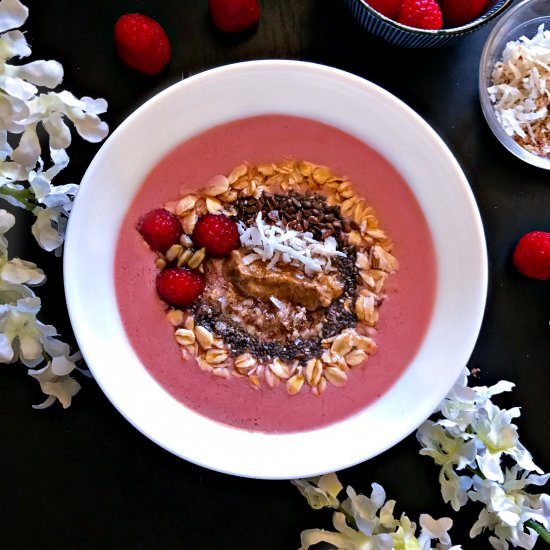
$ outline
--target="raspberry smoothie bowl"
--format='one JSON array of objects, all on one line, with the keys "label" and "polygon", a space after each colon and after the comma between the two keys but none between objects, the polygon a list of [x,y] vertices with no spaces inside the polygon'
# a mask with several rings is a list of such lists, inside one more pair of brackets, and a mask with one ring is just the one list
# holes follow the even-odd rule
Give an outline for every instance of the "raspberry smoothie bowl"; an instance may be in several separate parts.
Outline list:
[{"label": "raspberry smoothie bowl", "polygon": [[[387,93],[361,79],[333,69],[299,62],[268,61],[246,63],[210,71],[170,88],[140,108],[114,134],[87,171],[68,231],[65,271],[69,311],[81,349],[100,386],[118,409],[149,438],[188,460],[221,471],[254,477],[289,478],[336,470],[378,454],[404,437],[429,415],[461,372],[477,336],[485,300],[486,264],[483,235],[474,201],[458,165],[433,131],[409,109]],[[111,209],[106,209],[100,194],[109,187]],[[316,93],[304,94],[302,80]]]}]

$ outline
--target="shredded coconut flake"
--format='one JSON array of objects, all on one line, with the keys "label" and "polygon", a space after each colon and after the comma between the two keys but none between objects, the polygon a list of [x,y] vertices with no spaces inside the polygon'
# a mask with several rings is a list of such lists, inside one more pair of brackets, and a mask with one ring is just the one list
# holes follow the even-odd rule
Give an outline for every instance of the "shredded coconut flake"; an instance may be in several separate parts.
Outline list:
[{"label": "shredded coconut flake", "polygon": [[317,272],[333,270],[331,259],[337,256],[346,256],[343,252],[337,250],[337,243],[334,237],[329,237],[322,242],[314,239],[312,232],[301,232],[287,229],[280,220],[272,224],[266,224],[262,218],[263,213],[259,212],[253,224],[248,227],[243,223],[238,224],[241,246],[251,249],[251,253],[243,257],[244,266],[250,264],[257,260],[268,262],[268,267],[272,268],[278,263],[292,264],[303,267],[306,275],[312,275]]},{"label": "shredded coconut flake", "polygon": [[536,34],[532,39],[523,36],[518,40],[508,42],[503,51],[502,60],[496,64],[492,74],[493,84],[487,90],[494,107],[497,118],[508,135],[515,136],[518,142],[534,153],[543,156],[550,156],[550,119],[548,108],[550,101],[550,30],[544,30],[544,25],[540,25]]}]

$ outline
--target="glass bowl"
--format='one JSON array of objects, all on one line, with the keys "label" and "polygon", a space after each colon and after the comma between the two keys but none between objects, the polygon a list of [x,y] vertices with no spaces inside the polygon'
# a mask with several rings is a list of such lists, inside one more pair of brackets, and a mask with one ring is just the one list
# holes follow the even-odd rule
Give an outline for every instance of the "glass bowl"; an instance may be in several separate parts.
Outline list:
[{"label": "glass bowl", "polygon": [[500,60],[504,49],[507,43],[525,36],[530,39],[535,35],[540,25],[544,24],[545,30],[550,30],[550,0],[525,0],[515,6],[499,19],[489,35],[481,55],[479,71],[479,93],[482,110],[486,120],[493,133],[503,146],[520,159],[532,165],[546,169],[550,169],[550,158],[537,155],[529,151],[516,142],[513,137],[508,135],[497,118],[487,90],[492,83],[492,72],[496,62]]},{"label": "glass bowl", "polygon": [[453,43],[462,37],[476,31],[484,25],[502,13],[511,5],[513,0],[491,0],[486,9],[479,17],[461,26],[436,30],[431,30],[415,28],[397,22],[385,16],[370,6],[366,0],[343,0],[358,23],[368,31],[394,45],[403,47],[414,48],[439,47]]}]

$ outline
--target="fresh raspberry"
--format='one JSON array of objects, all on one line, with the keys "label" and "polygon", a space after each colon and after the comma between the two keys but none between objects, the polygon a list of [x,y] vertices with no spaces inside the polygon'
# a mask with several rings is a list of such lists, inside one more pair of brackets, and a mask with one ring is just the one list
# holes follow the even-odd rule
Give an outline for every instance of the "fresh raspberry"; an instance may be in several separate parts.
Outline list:
[{"label": "fresh raspberry", "polygon": [[163,270],[157,275],[156,282],[157,291],[161,298],[169,304],[176,307],[190,307],[200,297],[205,287],[205,276],[198,271],[184,267],[180,268],[167,268]]},{"label": "fresh raspberry", "polygon": [[550,233],[542,231],[533,231],[523,236],[518,242],[513,253],[513,262],[517,270],[522,274],[528,277],[541,280],[547,280],[550,276]]},{"label": "fresh raspberry", "polygon": [[215,26],[223,32],[234,33],[243,31],[253,26],[258,22],[260,15],[260,9],[257,0],[209,0],[208,4],[211,17]]},{"label": "fresh raspberry", "polygon": [[441,9],[443,16],[445,27],[457,27],[472,21],[482,14],[485,10],[488,4],[488,0],[441,0]]},{"label": "fresh raspberry", "polygon": [[138,221],[137,228],[144,239],[154,251],[165,252],[172,245],[178,242],[183,232],[182,226],[177,216],[164,209],[160,208],[151,211],[143,215]]},{"label": "fresh raspberry", "polygon": [[397,21],[405,25],[417,28],[435,30],[442,28],[442,16],[440,8],[438,4],[435,0],[403,0],[398,15]]},{"label": "fresh raspberry", "polygon": [[393,19],[397,19],[399,11],[401,4],[401,0],[369,0],[368,4],[377,11],[382,14],[389,18]]},{"label": "fresh raspberry", "polygon": [[226,256],[233,250],[238,247],[239,239],[239,235],[237,225],[233,220],[222,214],[217,215],[207,214],[198,219],[192,235],[192,239],[197,246],[205,248],[208,255],[215,257],[221,257]]},{"label": "fresh raspberry", "polygon": [[171,52],[170,42],[162,26],[156,21],[148,16],[137,13],[122,15],[115,24],[114,34],[117,51],[120,58],[130,68],[151,76],[160,73],[170,60]]}]

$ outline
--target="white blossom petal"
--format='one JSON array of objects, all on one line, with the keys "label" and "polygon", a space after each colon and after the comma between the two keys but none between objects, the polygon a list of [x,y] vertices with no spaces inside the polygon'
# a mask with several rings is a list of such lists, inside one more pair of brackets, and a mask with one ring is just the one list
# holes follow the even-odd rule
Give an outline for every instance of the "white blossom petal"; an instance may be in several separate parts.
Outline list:
[{"label": "white blossom petal", "polygon": [[18,258],[14,258],[0,267],[0,278],[9,283],[18,284],[23,284],[36,285],[42,283],[45,279],[45,273],[33,263]]},{"label": "white blossom petal", "polygon": [[34,212],[36,216],[36,220],[32,226],[31,231],[40,246],[47,251],[57,250],[62,244],[64,239],[64,234],[66,223],[62,218],[59,212],[54,208],[45,208],[47,209],[36,208]]},{"label": "white blossom petal", "polygon": [[309,529],[311,530],[306,530],[301,533],[301,546],[299,550],[307,550],[312,546],[316,545],[322,542],[325,542],[333,545],[340,550],[361,550],[351,541],[347,540],[342,534],[319,529]]},{"label": "white blossom petal", "polygon": [[22,4],[19,0],[2,0],[0,3],[0,32],[2,32],[22,26],[28,17],[28,8]]},{"label": "white blossom petal", "polygon": [[[65,356],[61,356],[52,358],[52,371],[55,375],[60,376],[68,375],[71,372],[76,368],[75,362],[72,358]],[[78,358],[80,358],[80,354],[78,354]]]},{"label": "white blossom petal", "polygon": [[38,330],[34,330],[29,327],[26,331],[22,332],[18,335],[19,339],[20,358],[23,363],[27,365],[33,365],[38,360],[42,360],[42,346],[40,340],[40,335]]},{"label": "white blossom petal", "polygon": [[[4,185],[12,183],[19,181],[23,181],[28,179],[28,170],[19,164],[14,162],[8,161],[0,161],[0,185]],[[12,188],[15,185],[11,185]],[[22,188],[21,186],[18,187]]]},{"label": "white blossom petal", "polygon": [[11,341],[5,333],[0,332],[0,363],[11,363],[14,359],[14,351],[12,347]]},{"label": "white blossom petal", "polygon": [[15,223],[15,216],[9,212],[4,209],[0,209],[0,235],[3,235],[13,227]]},{"label": "white blossom petal", "polygon": [[491,536],[490,538],[489,536],[489,541],[492,547],[496,550],[506,550],[510,549],[508,544],[505,540],[495,537]]},{"label": "white blossom petal", "polygon": [[63,78],[63,68],[61,64],[53,60],[44,61],[43,59],[25,64],[16,66],[9,66],[9,71],[5,72],[10,76],[16,77],[29,82],[36,86],[43,86],[47,88],[54,88],[62,82]]},{"label": "white blossom petal", "polygon": [[102,98],[95,99],[85,96],[81,98],[81,100],[83,105],[83,109],[87,111],[88,113],[96,115],[106,113],[108,105],[107,101]]},{"label": "white blossom petal", "polygon": [[37,379],[40,385],[42,392],[59,400],[64,409],[70,406],[72,398],[81,388],[80,384],[73,378],[69,376],[57,376],[52,374],[51,369],[51,364],[48,364],[46,368],[39,371],[35,371],[29,370],[29,375]]},{"label": "white blossom petal", "polygon": [[0,76],[0,88],[4,90],[8,95],[16,99],[16,100],[27,101],[34,97],[38,90],[34,85],[30,83],[15,77],[5,76]]},{"label": "white blossom petal", "polygon": [[42,403],[34,405],[31,407],[38,410],[42,410],[48,408],[56,402],[56,398],[54,396],[50,395],[49,395]]},{"label": "white blossom petal", "polygon": [[57,149],[66,149],[71,143],[71,133],[69,128],[64,121],[62,113],[58,112],[53,112],[50,116],[44,119],[43,122],[44,127],[48,134],[50,139],[50,147]]},{"label": "white blossom petal", "polygon": [[97,143],[103,140],[107,135],[109,131],[108,125],[98,117],[92,114],[85,114],[79,117],[69,116],[69,117],[73,122],[78,133],[82,138],[92,143]]},{"label": "white blossom petal", "polygon": [[25,285],[9,283],[0,278],[0,304],[8,305],[17,303],[20,300],[26,298],[34,298],[35,296],[31,288]]},{"label": "white blossom petal", "polygon": [[34,168],[40,157],[41,149],[35,125],[28,125],[22,135],[18,145],[11,156],[16,162],[25,167]]},{"label": "white blossom petal", "polygon": [[331,507],[336,508],[339,504],[337,497],[342,488],[336,474],[328,474],[317,478],[290,480],[295,485],[308,502],[313,509],[318,509],[326,507]]},{"label": "white blossom petal", "polygon": [[0,61],[6,62],[5,61],[15,56],[21,58],[29,56],[31,54],[31,50],[22,32],[17,30],[12,31],[1,34],[0,37]]}]

